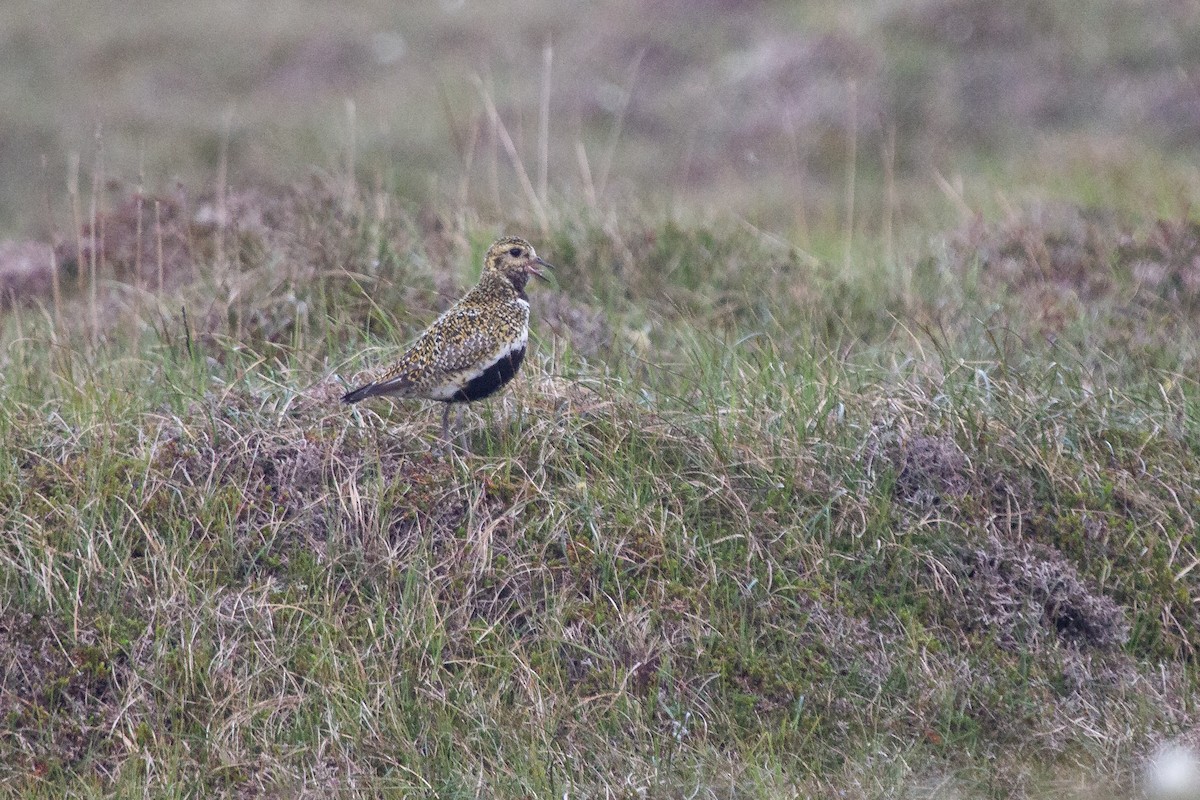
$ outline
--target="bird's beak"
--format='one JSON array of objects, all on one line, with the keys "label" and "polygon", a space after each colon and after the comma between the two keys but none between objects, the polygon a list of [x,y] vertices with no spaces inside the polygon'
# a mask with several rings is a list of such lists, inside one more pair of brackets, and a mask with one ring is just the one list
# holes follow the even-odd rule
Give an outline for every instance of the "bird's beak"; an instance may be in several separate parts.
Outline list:
[{"label": "bird's beak", "polygon": [[539,267],[549,269],[554,269],[553,265],[550,264],[538,256],[528,262],[525,269],[531,274],[545,281],[549,282],[549,280]]}]

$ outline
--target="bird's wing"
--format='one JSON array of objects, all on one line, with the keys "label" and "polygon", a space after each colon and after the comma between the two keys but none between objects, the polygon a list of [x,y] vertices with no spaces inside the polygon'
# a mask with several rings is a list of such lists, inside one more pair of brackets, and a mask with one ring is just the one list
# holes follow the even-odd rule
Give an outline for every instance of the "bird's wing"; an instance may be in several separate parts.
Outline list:
[{"label": "bird's wing", "polygon": [[436,362],[430,365],[431,374],[448,376],[475,367],[499,350],[499,344],[494,337],[480,332],[465,333],[461,335],[444,341],[439,357]]},{"label": "bird's wing", "polygon": [[402,391],[410,386],[419,387],[475,366],[497,349],[496,339],[485,333],[481,310],[462,306],[450,309],[419,336],[390,370],[374,382],[379,388],[389,392]]}]

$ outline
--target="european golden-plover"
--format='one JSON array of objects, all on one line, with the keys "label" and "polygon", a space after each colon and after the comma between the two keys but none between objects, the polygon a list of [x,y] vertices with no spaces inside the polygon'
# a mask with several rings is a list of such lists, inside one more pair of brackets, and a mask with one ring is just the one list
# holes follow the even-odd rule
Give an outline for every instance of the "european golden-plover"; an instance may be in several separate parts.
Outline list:
[{"label": "european golden-plover", "polygon": [[524,288],[530,276],[546,279],[540,268],[551,268],[525,239],[505,236],[497,240],[487,250],[479,283],[433,322],[409,347],[394,366],[378,379],[343,395],[342,402],[351,403],[379,395],[436,400],[445,403],[442,421],[442,439],[449,442],[449,405],[487,398],[513,379],[526,353],[530,308]]}]

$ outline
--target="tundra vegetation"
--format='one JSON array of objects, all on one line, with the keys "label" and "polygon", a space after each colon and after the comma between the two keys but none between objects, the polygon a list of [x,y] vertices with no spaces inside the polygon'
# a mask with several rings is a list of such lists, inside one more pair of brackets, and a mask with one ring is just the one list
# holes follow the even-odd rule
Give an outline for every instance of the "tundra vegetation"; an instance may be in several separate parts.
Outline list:
[{"label": "tundra vegetation", "polygon": [[[1196,124],[1171,77],[1200,61],[1176,3],[1080,12],[1071,4],[920,3],[899,11],[864,2],[836,20],[770,3],[730,4],[728,29],[687,28],[682,5],[645,3],[651,25],[593,9],[602,44],[590,49],[554,10],[533,32],[484,9],[412,12],[424,31],[442,31],[442,58],[397,87],[444,136],[369,128],[366,100],[333,121],[329,142],[292,139],[273,162],[262,146],[268,112],[309,125],[280,95],[379,97],[420,38],[353,37],[381,12],[366,1],[317,38],[293,14],[263,17],[279,51],[254,62],[228,15],[186,12],[187,42],[222,53],[269,103],[173,129],[135,102],[136,80],[113,87],[105,130],[57,173],[54,159],[5,201],[29,237],[0,246],[0,790],[11,796],[839,797],[1121,797],[1137,790],[1146,757],[1164,741],[1194,742],[1200,634],[1200,226],[1189,203],[1199,183],[1184,139]],[[414,400],[345,407],[337,399],[475,281],[483,249],[500,232],[525,235],[556,268],[553,285],[530,287],[534,332],[522,372],[504,394],[467,410],[465,450],[434,456],[441,408]],[[147,42],[174,29],[150,10],[142,21],[69,51],[26,52],[20,63],[150,64]],[[521,42],[524,60],[497,48],[494,73],[459,61],[471,42]],[[42,4],[17,2],[13,30],[34,36],[53,21]],[[183,183],[158,182],[170,141],[176,148]],[[704,76],[713,114],[701,124],[691,88]],[[423,150],[445,158],[435,183],[414,164]],[[309,176],[289,173],[304,145],[316,150]],[[184,45],[172,51],[181,71],[201,55]],[[25,97],[28,125],[50,112]],[[125,121],[142,137],[142,175]],[[613,80],[589,90],[584,66]]]}]

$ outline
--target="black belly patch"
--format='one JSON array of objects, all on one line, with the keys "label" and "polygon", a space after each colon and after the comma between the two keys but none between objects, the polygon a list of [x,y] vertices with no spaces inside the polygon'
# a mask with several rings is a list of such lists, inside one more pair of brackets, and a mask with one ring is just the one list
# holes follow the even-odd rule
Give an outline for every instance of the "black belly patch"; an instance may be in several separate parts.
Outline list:
[{"label": "black belly patch", "polygon": [[454,395],[450,398],[449,402],[467,402],[486,398],[507,384],[515,375],[523,360],[526,348],[522,347],[502,357],[483,372],[470,381]]}]

